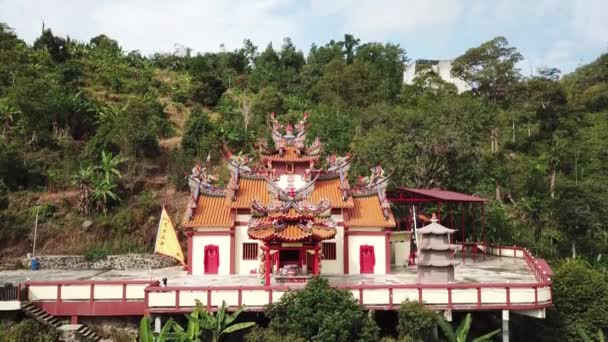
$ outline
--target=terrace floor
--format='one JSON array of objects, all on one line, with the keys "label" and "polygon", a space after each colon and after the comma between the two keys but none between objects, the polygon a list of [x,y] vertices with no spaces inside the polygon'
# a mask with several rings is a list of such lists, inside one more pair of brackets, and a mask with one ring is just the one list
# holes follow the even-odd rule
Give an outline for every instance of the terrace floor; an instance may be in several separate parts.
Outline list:
[{"label": "terrace floor", "polygon": [[[260,278],[253,275],[210,275],[198,276],[188,275],[182,266],[168,268],[148,270],[128,270],[124,271],[114,270],[101,271],[93,270],[74,271],[60,270],[46,270],[32,271],[28,270],[0,271],[0,282],[10,282],[16,284],[27,280],[36,281],[75,280],[159,280],[166,277],[170,286],[203,286],[260,285]],[[455,282],[460,283],[530,283],[535,282],[535,275],[527,266],[524,259],[507,257],[486,256],[484,261],[480,254],[475,262],[472,258],[467,258],[464,264],[457,265],[455,271]],[[415,269],[406,269],[402,267],[394,267],[388,275],[324,275],[331,283],[336,285],[383,284],[415,284],[417,280],[417,274]],[[278,284],[272,278],[271,284]]]}]

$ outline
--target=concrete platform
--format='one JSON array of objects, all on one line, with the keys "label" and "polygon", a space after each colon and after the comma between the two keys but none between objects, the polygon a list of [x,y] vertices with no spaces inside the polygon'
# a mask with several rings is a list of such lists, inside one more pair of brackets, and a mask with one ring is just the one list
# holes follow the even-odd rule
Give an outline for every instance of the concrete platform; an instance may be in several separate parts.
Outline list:
[{"label": "concrete platform", "polygon": [[[11,282],[15,284],[27,281],[80,280],[159,280],[167,277],[169,286],[201,286],[260,285],[260,278],[254,275],[214,275],[196,276],[188,275],[182,266],[149,270],[125,271],[110,270],[106,271],[81,271],[47,270],[32,271],[28,270],[0,271],[0,278],[5,282]],[[520,258],[488,256],[483,260],[483,256],[478,256],[476,262],[471,258],[467,258],[464,264],[459,264],[455,270],[455,283],[531,283],[536,281],[534,273],[528,267],[525,261]],[[322,275],[335,285],[386,284],[417,284],[417,275],[415,270],[401,267],[394,267],[388,275]]]}]

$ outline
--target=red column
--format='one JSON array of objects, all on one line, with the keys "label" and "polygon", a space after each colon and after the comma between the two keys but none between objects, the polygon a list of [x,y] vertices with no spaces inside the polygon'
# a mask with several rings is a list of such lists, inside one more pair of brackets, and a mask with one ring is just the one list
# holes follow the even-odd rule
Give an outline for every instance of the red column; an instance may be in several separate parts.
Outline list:
[{"label": "red column", "polygon": [[473,250],[473,258],[474,262],[476,261],[477,247],[477,241],[478,241],[476,233],[476,213],[475,206],[472,202],[470,205],[471,216],[472,222],[472,230]]},{"label": "red column", "polygon": [[236,262],[235,257],[235,247],[236,249],[235,242],[235,228],[233,225],[230,229],[230,262],[230,271],[229,269],[230,274],[235,274],[235,266]]},{"label": "red column", "polygon": [[192,271],[193,255],[193,236],[192,232],[187,232],[187,274],[191,275],[193,270]]},{"label": "red column", "polygon": [[270,249],[268,245],[265,245],[264,247],[265,259],[265,285],[268,286],[270,285],[270,270],[271,266],[270,257]]},{"label": "red column", "polygon": [[315,243],[314,250],[314,254],[313,271],[313,275],[318,275],[319,273],[319,247],[317,243]]},{"label": "red column", "polygon": [[438,205],[438,223],[441,223],[441,216],[442,202],[439,202]]},{"label": "red column", "polygon": [[465,232],[464,228],[465,220],[465,210],[464,203],[461,203],[461,244],[462,244],[461,249],[462,259],[464,265],[465,259]]},{"label": "red column", "polygon": [[385,273],[390,275],[391,271],[391,253],[390,242],[391,234],[392,232],[388,229],[386,229],[385,234],[385,258],[386,266]]}]

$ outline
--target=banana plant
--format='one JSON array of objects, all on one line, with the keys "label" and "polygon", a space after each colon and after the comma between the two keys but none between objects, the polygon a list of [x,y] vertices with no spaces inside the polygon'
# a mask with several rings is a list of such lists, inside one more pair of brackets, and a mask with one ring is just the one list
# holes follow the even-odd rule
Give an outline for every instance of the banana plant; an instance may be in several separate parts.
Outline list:
[{"label": "banana plant", "polygon": [[139,342],[165,342],[174,340],[170,338],[170,329],[176,325],[172,318],[167,321],[158,334],[152,331],[151,323],[149,317],[145,316],[140,320]]},{"label": "banana plant", "polygon": [[[472,320],[470,313],[469,313],[457,328],[455,332],[450,323],[442,316],[438,315],[436,318],[437,322],[443,333],[449,342],[465,342],[468,340],[468,336]],[[478,337],[471,340],[473,342],[477,342],[488,341],[492,337],[500,332],[500,328],[491,332]]]},{"label": "banana plant", "polygon": [[[219,342],[224,335],[250,328],[254,326],[256,322],[244,322],[233,324],[244,309],[243,307],[240,308],[232,314],[227,314],[226,309],[226,304],[223,300],[221,307],[216,314],[216,316],[203,310],[204,314],[201,319],[201,329],[211,335],[211,342]],[[197,307],[202,307],[201,303],[197,301]]]},{"label": "banana plant", "polygon": [[598,331],[597,336],[594,336],[590,337],[581,327],[577,327],[577,331],[579,335],[583,340],[585,342],[595,342],[596,340],[599,342],[605,342],[605,336],[602,330],[600,328]]}]

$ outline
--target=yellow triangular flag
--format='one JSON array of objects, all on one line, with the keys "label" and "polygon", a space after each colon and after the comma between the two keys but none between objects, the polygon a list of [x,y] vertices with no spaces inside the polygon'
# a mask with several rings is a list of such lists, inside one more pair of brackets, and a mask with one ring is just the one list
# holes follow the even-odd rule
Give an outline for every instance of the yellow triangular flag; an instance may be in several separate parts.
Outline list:
[{"label": "yellow triangular flag", "polygon": [[156,242],[154,252],[160,254],[175,258],[185,266],[184,256],[180,245],[177,236],[175,229],[165,208],[163,207],[156,239]]}]

